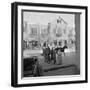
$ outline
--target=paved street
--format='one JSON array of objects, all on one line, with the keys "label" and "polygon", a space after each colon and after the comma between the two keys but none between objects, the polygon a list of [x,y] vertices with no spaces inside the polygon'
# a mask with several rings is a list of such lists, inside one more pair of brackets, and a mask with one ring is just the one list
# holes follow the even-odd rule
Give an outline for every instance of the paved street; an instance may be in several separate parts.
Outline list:
[{"label": "paved street", "polygon": [[[51,76],[51,75],[71,75],[75,73],[75,67],[73,65],[76,65],[76,56],[74,52],[73,53],[66,53],[65,57],[64,55],[62,55],[62,65],[53,64],[51,63],[51,64],[48,64],[44,62],[44,58],[42,56],[39,57],[39,61],[43,68],[43,69],[46,69],[48,72],[46,72],[44,73],[45,76],[49,76],[49,75]],[[68,68],[65,68],[65,67],[68,67]],[[69,68],[68,66],[70,66]],[[62,68],[63,66],[64,68]],[[50,71],[48,71],[50,69]],[[65,67],[64,66],[65,66]],[[62,68],[62,69],[61,68]],[[53,70],[52,70],[53,69]]]},{"label": "paved street", "polygon": [[[67,64],[75,64],[76,58],[75,52],[71,53],[66,53],[64,57],[64,55],[62,55],[62,64],[66,65]],[[44,67],[55,66],[57,65],[52,64],[48,64],[44,62],[44,57],[43,56],[39,56],[39,60],[40,64]]]},{"label": "paved street", "polygon": [[[33,54],[33,55],[37,55],[39,59],[39,63],[40,63],[40,65],[42,65],[42,67],[44,70],[54,69],[57,68],[56,70],[50,71],[49,72],[46,72],[44,73],[45,76],[49,76],[49,75],[69,75],[70,73],[74,73],[75,70],[75,67],[74,66],[71,66],[71,67],[65,69],[65,68],[62,68],[62,67],[64,67],[64,66],[76,65],[77,67],[79,67],[79,64],[78,65],[76,64],[76,55],[75,52],[73,52],[71,53],[69,52],[65,54],[65,56],[62,54],[62,65],[53,64],[53,63],[51,63],[49,64],[44,62],[44,57],[39,53],[37,54],[37,52],[35,52],[35,54]],[[29,53],[28,56],[32,54],[29,53],[29,51],[27,53]],[[62,69],[58,69],[58,68],[62,68]],[[41,52],[41,51],[38,51]]]}]

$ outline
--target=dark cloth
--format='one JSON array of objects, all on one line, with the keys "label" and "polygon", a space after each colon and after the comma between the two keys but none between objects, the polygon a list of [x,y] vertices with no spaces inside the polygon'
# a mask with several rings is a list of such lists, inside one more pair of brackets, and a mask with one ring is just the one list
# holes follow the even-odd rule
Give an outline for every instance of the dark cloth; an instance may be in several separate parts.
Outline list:
[{"label": "dark cloth", "polygon": [[55,50],[51,50],[51,60],[55,61],[53,62],[56,63],[56,54]]},{"label": "dark cloth", "polygon": [[50,61],[50,49],[51,48],[47,47],[44,52],[45,54],[45,61],[48,62]]},{"label": "dark cloth", "polygon": [[33,76],[37,77],[35,76],[43,76],[43,71],[42,66],[38,64],[39,65],[36,64],[34,68],[33,75]]},{"label": "dark cloth", "polygon": [[43,56],[45,56],[45,48],[43,48]]},{"label": "dark cloth", "polygon": [[50,61],[50,55],[45,55],[45,62],[49,63]]},{"label": "dark cloth", "polygon": [[50,55],[50,48],[48,46],[45,50],[45,54],[48,55]]}]

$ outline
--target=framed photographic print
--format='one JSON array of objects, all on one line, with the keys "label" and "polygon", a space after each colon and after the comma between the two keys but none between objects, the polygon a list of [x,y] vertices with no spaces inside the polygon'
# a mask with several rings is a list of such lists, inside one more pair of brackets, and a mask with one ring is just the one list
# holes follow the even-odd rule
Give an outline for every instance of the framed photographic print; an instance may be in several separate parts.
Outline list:
[{"label": "framed photographic print", "polygon": [[11,39],[12,47],[11,70],[11,84],[13,87],[28,86],[49,85],[61,84],[80,83],[86,83],[87,81],[87,23],[87,8],[88,10],[87,6],[60,5],[52,4],[33,3],[15,2],[11,4],[11,14],[12,20],[11,24],[12,28],[11,29],[12,35]]}]

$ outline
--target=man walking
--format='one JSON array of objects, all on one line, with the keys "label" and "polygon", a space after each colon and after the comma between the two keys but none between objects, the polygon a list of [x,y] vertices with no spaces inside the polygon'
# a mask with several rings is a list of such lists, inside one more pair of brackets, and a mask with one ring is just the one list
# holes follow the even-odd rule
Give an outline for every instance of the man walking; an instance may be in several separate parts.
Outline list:
[{"label": "man walking", "polygon": [[55,65],[56,62],[56,53],[53,47],[52,46],[51,53],[51,62],[52,60]]},{"label": "man walking", "polygon": [[50,63],[50,49],[48,45],[47,46],[45,50],[45,59],[47,60],[44,60],[48,63]]}]

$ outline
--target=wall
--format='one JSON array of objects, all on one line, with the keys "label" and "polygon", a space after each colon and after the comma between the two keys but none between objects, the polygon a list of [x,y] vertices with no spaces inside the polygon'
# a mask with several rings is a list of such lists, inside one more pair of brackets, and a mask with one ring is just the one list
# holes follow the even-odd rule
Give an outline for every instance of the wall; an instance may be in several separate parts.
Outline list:
[{"label": "wall", "polygon": [[[0,43],[1,41],[0,46],[0,90],[15,90],[16,88],[11,87],[10,84],[11,76],[10,78],[11,72],[11,7],[10,3],[14,1],[14,0],[5,0],[1,0],[0,5]],[[89,90],[90,86],[89,84],[90,84],[90,78],[89,78],[89,82],[88,84],[78,84],[62,85],[46,86],[38,87],[40,86],[36,87],[31,87],[19,88],[17,89],[24,90],[48,90],[52,89],[50,90],[68,90],[66,89],[73,90]],[[37,2],[46,3],[61,4],[77,5],[87,5],[90,9],[90,0],[19,0],[20,1]],[[88,32],[89,35],[90,31],[90,29]],[[89,75],[90,77],[90,70],[89,71]],[[90,46],[90,42],[88,43],[89,45]],[[89,69],[90,69],[90,65],[89,64]],[[90,47],[88,48],[90,51]],[[90,60],[90,56],[89,54],[89,58]],[[15,0],[15,1],[19,1],[17,0]],[[87,19],[90,20],[90,18]],[[89,37],[90,39],[90,34]],[[90,63],[90,61],[88,62],[89,63]],[[89,14],[88,16],[90,16]],[[90,12],[89,13],[90,15]]]},{"label": "wall", "polygon": [[[77,55],[76,60],[78,61],[75,62],[77,66],[79,66],[78,68],[80,69],[80,14],[76,14],[75,17],[75,21],[76,29],[75,27],[76,33],[76,53]],[[77,65],[77,64],[78,64],[79,65]]]}]

